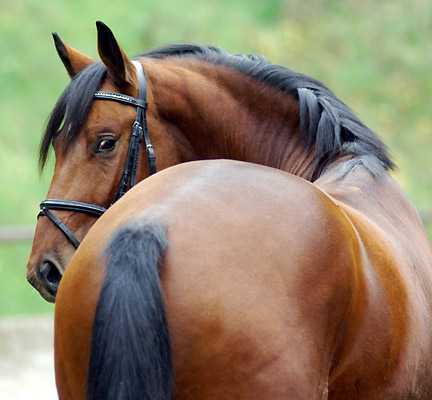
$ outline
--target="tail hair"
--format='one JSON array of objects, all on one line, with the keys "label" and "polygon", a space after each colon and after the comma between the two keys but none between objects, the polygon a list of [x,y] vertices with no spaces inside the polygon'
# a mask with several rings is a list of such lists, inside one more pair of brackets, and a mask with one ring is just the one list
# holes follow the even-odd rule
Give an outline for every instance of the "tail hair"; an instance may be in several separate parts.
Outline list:
[{"label": "tail hair", "polygon": [[135,221],[127,224],[115,233],[106,250],[107,261],[105,278],[99,299],[94,320],[87,383],[87,400],[124,400],[141,399],[152,400],[170,400],[174,378],[169,335],[164,303],[158,272],[158,267],[164,255],[167,244],[165,228],[154,222]]}]

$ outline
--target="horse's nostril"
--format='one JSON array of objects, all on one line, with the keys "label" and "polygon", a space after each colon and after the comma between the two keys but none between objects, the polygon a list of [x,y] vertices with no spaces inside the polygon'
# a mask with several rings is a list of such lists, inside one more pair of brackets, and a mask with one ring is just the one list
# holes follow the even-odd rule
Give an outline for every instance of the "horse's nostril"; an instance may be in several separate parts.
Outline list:
[{"label": "horse's nostril", "polygon": [[53,263],[49,261],[45,261],[38,269],[36,273],[38,279],[45,289],[51,294],[55,296],[61,279],[62,275],[58,268]]},{"label": "horse's nostril", "polygon": [[56,284],[60,283],[61,275],[59,271],[53,264],[49,262],[45,262],[42,266],[40,270],[41,274],[45,275],[48,282],[52,284]]}]

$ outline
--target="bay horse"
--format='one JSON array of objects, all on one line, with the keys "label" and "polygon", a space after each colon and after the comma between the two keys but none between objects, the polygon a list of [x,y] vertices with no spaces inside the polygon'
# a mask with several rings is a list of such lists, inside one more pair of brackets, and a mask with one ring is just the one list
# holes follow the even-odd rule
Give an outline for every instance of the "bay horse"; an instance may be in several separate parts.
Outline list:
[{"label": "bay horse", "polygon": [[[335,163],[346,160],[341,176],[348,176],[353,169],[366,170],[371,177],[371,185],[380,189],[384,186],[380,179],[393,165],[381,140],[355,116],[353,112],[327,88],[315,79],[268,62],[260,57],[233,56],[217,48],[192,45],[176,45],[153,49],[131,61],[118,44],[110,29],[98,21],[98,50],[102,62],[96,62],[90,57],[72,48],[54,34],[57,51],[72,80],[59,99],[50,117],[40,148],[40,167],[44,166],[51,144],[56,156],[54,173],[46,201],[42,202],[31,253],[27,266],[27,278],[46,300],[53,302],[62,275],[76,247],[99,216],[131,186],[149,176],[151,172],[188,161],[225,158],[256,163],[276,168],[321,185],[328,169]],[[334,178],[337,188],[329,194],[345,198],[346,181]],[[331,190],[328,181],[325,190]]]},{"label": "bay horse", "polygon": [[[62,399],[86,397],[86,373],[93,377],[88,382],[103,382],[92,374],[98,339],[92,352],[90,337],[100,321],[95,303],[105,304],[103,279],[126,284],[119,292],[132,296],[119,306],[128,314],[113,313],[114,307],[106,307],[114,327],[115,318],[127,318],[132,331],[115,334],[138,352],[134,325],[134,314],[140,310],[135,301],[132,311],[130,301],[137,295],[131,279],[141,288],[142,276],[110,269],[115,260],[129,254],[120,264],[144,260],[155,284],[155,263],[160,264],[160,276],[167,316],[158,313],[159,326],[165,332],[164,363],[155,383],[159,388],[162,378],[166,399],[175,372],[174,398],[234,398],[431,399],[432,343],[432,250],[416,209],[387,171],[394,166],[383,143],[351,110],[320,82],[257,57],[232,56],[216,48],[186,45],[172,46],[151,50],[131,62],[104,23],[98,23],[98,48],[102,64],[71,48],[55,34],[56,48],[72,80],[54,108],[41,143],[40,162],[42,168],[52,144],[57,160],[47,200],[42,203],[27,273],[28,279],[47,301],[54,301],[64,271],[56,307],[56,362],[57,380]],[[228,158],[267,166],[221,161],[196,162],[196,160]],[[161,291],[152,286],[152,298],[161,311]],[[169,363],[166,334],[171,344],[173,367]],[[137,229],[137,237],[128,235],[128,226]],[[89,388],[89,393],[103,393],[102,388]],[[139,148],[146,147],[147,157],[140,155]],[[190,160],[196,163],[167,168]],[[142,184],[122,195],[140,180]],[[85,235],[109,206],[93,229]],[[80,240],[81,244],[66,270]]]},{"label": "bay horse", "polygon": [[110,208],[91,228],[72,258],[60,283],[55,308],[55,358],[56,378],[60,399],[237,400],[298,399],[365,400],[386,399],[399,400],[432,398],[432,300],[431,247],[420,228],[418,216],[393,180],[385,173],[375,177],[361,164],[340,178],[352,159],[345,159],[329,167],[318,185],[286,172],[254,164],[228,160],[196,161],[167,168],[138,184]]}]

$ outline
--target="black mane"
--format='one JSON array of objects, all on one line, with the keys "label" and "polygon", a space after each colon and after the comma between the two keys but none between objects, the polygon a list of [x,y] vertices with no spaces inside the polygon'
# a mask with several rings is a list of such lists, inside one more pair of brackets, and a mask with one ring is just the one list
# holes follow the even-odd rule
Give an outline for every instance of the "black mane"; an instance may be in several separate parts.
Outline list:
[{"label": "black mane", "polygon": [[[361,163],[374,175],[379,175],[385,170],[394,167],[386,147],[377,135],[362,123],[348,107],[320,82],[310,77],[270,63],[263,57],[238,55],[234,56],[218,48],[185,44],[167,46],[154,49],[140,55],[139,57],[158,58],[186,57],[232,68],[271,87],[293,96],[299,100],[301,131],[309,149],[315,145],[316,153],[316,172],[313,178],[317,178],[323,169],[341,155],[351,155],[356,156],[351,163],[351,167]],[[106,75],[106,70],[103,64],[95,63],[80,73],[68,86],[53,110],[41,144],[40,155],[40,166],[44,165],[51,142],[63,123],[62,140],[66,146],[72,142],[86,120],[93,98],[94,92],[98,90]]]},{"label": "black mane", "polygon": [[41,171],[45,164],[51,144],[61,128],[63,127],[61,137],[56,138],[60,140],[62,145],[65,149],[73,142],[84,124],[86,120],[92,104],[94,94],[100,87],[106,76],[106,67],[100,62],[92,64],[77,75],[74,78],[66,88],[56,104],[51,114],[40,145],[39,162]]}]

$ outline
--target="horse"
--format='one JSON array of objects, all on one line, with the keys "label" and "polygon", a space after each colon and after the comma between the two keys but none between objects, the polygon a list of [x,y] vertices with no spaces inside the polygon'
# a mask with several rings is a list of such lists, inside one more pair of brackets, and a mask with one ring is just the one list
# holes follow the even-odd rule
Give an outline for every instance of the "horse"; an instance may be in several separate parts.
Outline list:
[{"label": "horse", "polygon": [[[54,302],[59,282],[70,259],[79,243],[99,216],[128,189],[153,173],[179,163],[207,159],[232,159],[270,166],[295,175],[319,185],[330,166],[347,159],[342,175],[347,177],[352,169],[361,169],[378,178],[394,166],[383,143],[376,134],[363,124],[348,107],[320,82],[312,78],[268,62],[261,56],[233,56],[217,48],[194,45],[176,45],[153,49],[131,61],[120,47],[111,30],[101,22],[97,22],[99,62],[71,47],[55,33],[54,38],[57,51],[72,80],[59,99],[50,116],[40,147],[40,169],[44,167],[50,148],[55,148],[55,170],[46,201],[42,202],[27,268],[27,279],[47,301]],[[382,181],[371,180],[371,185],[382,188]],[[343,180],[336,180],[336,185],[346,190]],[[140,148],[147,149],[147,157],[140,154]],[[416,231],[422,229],[416,221]]]},{"label": "horse", "polygon": [[[429,399],[431,395],[431,357],[432,249],[416,209],[389,173],[394,165],[383,142],[339,99],[319,81],[256,57],[232,56],[217,48],[191,45],[169,46],[152,50],[131,61],[122,50],[108,26],[97,23],[100,63],[81,53],[54,35],[57,51],[72,80],[56,104],[41,142],[39,167],[43,168],[51,145],[57,161],[46,201],[42,201],[26,278],[46,300],[56,302],[56,378],[62,398],[87,396],[86,371],[98,371],[86,365],[98,348],[96,338],[91,349],[91,331],[101,323],[95,303],[106,304],[104,286],[110,279],[110,260],[120,260],[122,265],[144,260],[155,284],[155,264],[160,264],[160,277],[167,314],[157,317],[172,349],[172,359],[165,344],[165,368],[158,369],[158,382],[169,388],[175,372],[174,398],[232,398]],[[116,318],[130,318],[152,299],[161,306],[161,293],[152,286],[151,295],[112,315],[113,308],[107,307],[113,325]],[[136,296],[131,280],[141,286],[143,276],[112,271],[126,283],[120,294]],[[133,330],[115,334],[138,352],[140,347]],[[125,225],[138,228],[137,237],[122,230]],[[140,155],[141,147],[147,150],[147,157]],[[104,393],[100,387],[88,393]],[[156,225],[146,223],[158,216]],[[212,159],[235,159],[231,161],[208,161]],[[109,382],[91,378],[91,382]]]},{"label": "horse", "polygon": [[[163,170],[139,183],[111,207],[91,228],[72,258],[59,285],[55,309],[55,358],[56,380],[60,399],[173,399],[240,400],[317,399],[321,400],[430,399],[432,395],[432,256],[430,246],[418,228],[420,222],[394,182],[385,173],[376,178],[360,165],[342,179],[338,178],[350,160],[337,163],[327,171],[320,186],[299,177],[270,167],[230,160],[207,160],[180,164]],[[326,193],[322,187],[339,195],[342,201]]]}]

